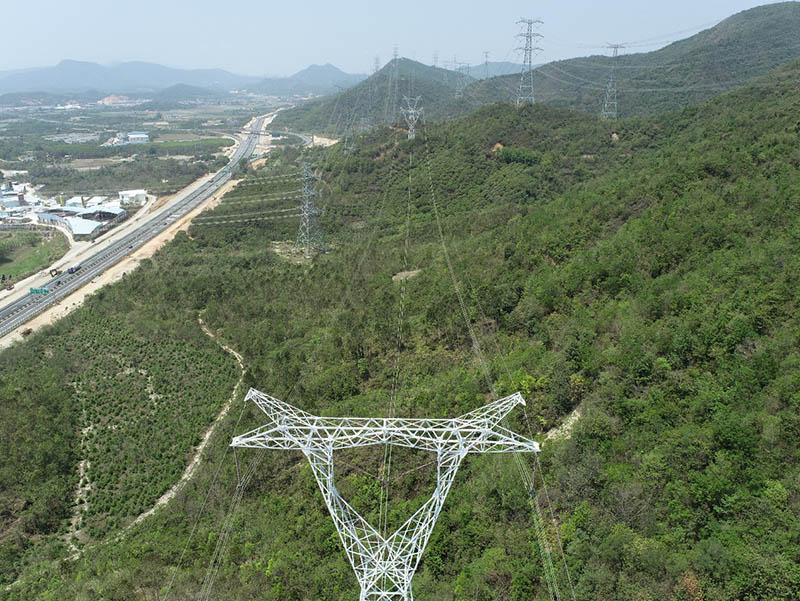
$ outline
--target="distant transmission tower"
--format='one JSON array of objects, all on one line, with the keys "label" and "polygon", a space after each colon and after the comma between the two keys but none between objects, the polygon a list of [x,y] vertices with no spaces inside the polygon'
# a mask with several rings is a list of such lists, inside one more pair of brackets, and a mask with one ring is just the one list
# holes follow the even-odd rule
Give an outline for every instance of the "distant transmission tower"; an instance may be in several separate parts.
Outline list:
[{"label": "distant transmission tower", "polygon": [[488,51],[484,51],[484,56],[485,78],[489,80],[489,58],[490,52]]},{"label": "distant transmission tower", "polygon": [[310,258],[314,252],[326,252],[324,238],[318,220],[320,212],[314,201],[317,195],[316,184],[319,178],[307,163],[302,163],[302,170],[303,186],[301,194],[302,201],[301,210],[301,221],[295,246],[295,251],[304,250],[306,258]]},{"label": "distant transmission tower", "polygon": [[408,139],[411,140],[415,139],[415,130],[416,124],[422,115],[423,111],[422,107],[419,104],[421,100],[421,96],[418,96],[412,99],[407,96],[404,96],[405,107],[400,108],[407,124],[408,130]]},{"label": "distant transmission tower", "polygon": [[393,48],[392,71],[391,80],[389,90],[389,97],[387,105],[386,117],[385,121],[387,126],[391,126],[397,113],[397,109],[399,78],[399,52],[398,45],[395,44]]},{"label": "distant transmission tower", "polygon": [[616,73],[617,59],[619,54],[619,50],[626,47],[621,44],[608,44],[606,47],[612,50],[612,65],[606,90],[604,106],[602,113],[603,118],[609,120],[616,120],[618,115],[617,90]]},{"label": "distant transmission tower", "polygon": [[[245,399],[253,401],[266,415],[266,424],[232,439],[231,447],[300,451],[306,456],[360,586],[360,601],[413,601],[411,582],[463,459],[469,454],[490,453],[539,453],[539,444],[518,435],[500,424],[504,417],[519,404],[526,404],[520,393],[498,400],[454,419],[408,419],[317,416],[251,388]],[[437,480],[432,496],[415,511],[395,532],[388,534],[372,525],[341,496],[335,484],[335,460],[337,451],[376,445],[389,445],[428,451],[435,454]]]},{"label": "distant transmission tower", "polygon": [[438,51],[435,51],[433,54],[433,66],[434,68],[438,68],[439,55]]},{"label": "distant transmission tower", "polygon": [[469,72],[469,65],[466,63],[460,63],[454,56],[453,66],[454,64],[453,70],[457,72],[459,75],[456,80],[456,85],[455,98],[459,99],[463,97],[463,93],[469,82],[470,77]]},{"label": "distant transmission tower", "polygon": [[541,48],[534,46],[534,39],[541,39],[543,36],[533,30],[535,25],[540,25],[544,22],[538,20],[522,18],[516,23],[525,26],[525,31],[517,36],[525,39],[524,46],[518,48],[518,50],[523,52],[523,68],[520,79],[519,90],[517,101],[517,105],[528,104],[535,103],[533,75],[533,55],[534,51],[542,51]]}]

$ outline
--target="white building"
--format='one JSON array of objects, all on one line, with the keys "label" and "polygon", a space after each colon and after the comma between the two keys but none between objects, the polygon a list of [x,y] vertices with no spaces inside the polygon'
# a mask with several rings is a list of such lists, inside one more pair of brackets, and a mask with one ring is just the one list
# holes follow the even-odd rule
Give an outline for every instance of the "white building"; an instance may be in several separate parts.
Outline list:
[{"label": "white building", "polygon": [[127,140],[129,144],[150,143],[149,134],[146,132],[129,132],[127,135]]},{"label": "white building", "polygon": [[119,198],[120,206],[140,206],[146,203],[147,199],[147,191],[142,189],[136,190],[119,191]]}]

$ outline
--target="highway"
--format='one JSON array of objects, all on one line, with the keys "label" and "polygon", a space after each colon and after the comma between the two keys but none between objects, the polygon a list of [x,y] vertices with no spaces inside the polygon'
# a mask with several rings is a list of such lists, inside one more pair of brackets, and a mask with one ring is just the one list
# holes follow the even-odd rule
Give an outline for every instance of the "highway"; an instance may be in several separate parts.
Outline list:
[{"label": "highway", "polygon": [[265,117],[261,117],[252,123],[247,132],[247,138],[239,145],[226,167],[218,172],[207,182],[189,194],[179,202],[169,206],[130,233],[81,261],[79,270],[71,274],[65,271],[39,287],[49,290],[47,294],[28,294],[0,308],[0,338],[4,337],[42,312],[81,287],[127,256],[141,247],[186,214],[191,211],[222,187],[232,176],[231,172],[240,160],[249,158],[258,142]]}]

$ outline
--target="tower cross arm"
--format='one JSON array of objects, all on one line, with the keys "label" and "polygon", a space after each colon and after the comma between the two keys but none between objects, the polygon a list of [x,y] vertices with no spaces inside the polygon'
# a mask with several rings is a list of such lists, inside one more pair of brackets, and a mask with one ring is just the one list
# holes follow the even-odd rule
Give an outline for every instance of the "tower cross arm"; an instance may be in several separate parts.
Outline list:
[{"label": "tower cross arm", "polygon": [[253,399],[269,418],[269,423],[232,439],[232,446],[274,449],[295,449],[304,451],[324,449],[333,450],[387,444],[441,453],[506,452],[538,452],[538,445],[500,426],[499,422],[517,405],[525,403],[519,393],[499,400],[455,419],[421,419],[322,417],[312,415],[284,402],[251,390],[248,397]]}]

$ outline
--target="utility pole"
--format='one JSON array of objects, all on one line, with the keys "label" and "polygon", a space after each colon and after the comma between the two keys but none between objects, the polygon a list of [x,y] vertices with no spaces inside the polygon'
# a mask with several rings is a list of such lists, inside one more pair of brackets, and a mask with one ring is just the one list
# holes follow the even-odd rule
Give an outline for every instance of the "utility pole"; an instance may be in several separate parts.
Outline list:
[{"label": "utility pole", "polygon": [[534,51],[542,51],[542,48],[534,46],[534,39],[539,39],[544,36],[533,30],[535,27],[544,23],[540,20],[522,18],[516,23],[525,26],[525,31],[517,36],[525,40],[524,45],[516,50],[523,52],[523,68],[520,79],[519,90],[517,101],[517,105],[528,104],[535,103],[532,60]]},{"label": "utility pole", "polygon": [[617,92],[616,72],[617,60],[619,54],[619,50],[626,47],[621,44],[608,44],[606,47],[612,50],[612,64],[606,91],[604,106],[602,113],[603,118],[609,120],[616,120],[618,115]]},{"label": "utility pole", "polygon": [[484,51],[484,58],[485,74],[485,78],[488,79],[489,77],[489,58],[490,52],[488,51]]},{"label": "utility pole", "polygon": [[304,250],[306,259],[310,258],[313,252],[326,252],[324,238],[317,218],[321,212],[314,202],[314,198],[317,196],[316,183],[319,179],[309,164],[303,162],[302,167],[303,188],[301,194],[302,201],[301,210],[301,221],[295,246],[295,251]]},{"label": "utility pole", "polygon": [[419,104],[421,100],[421,96],[418,96],[412,99],[405,95],[404,98],[405,106],[400,109],[404,117],[408,127],[408,140],[412,140],[415,139],[415,127],[417,122],[422,115],[423,111],[422,107]]}]

